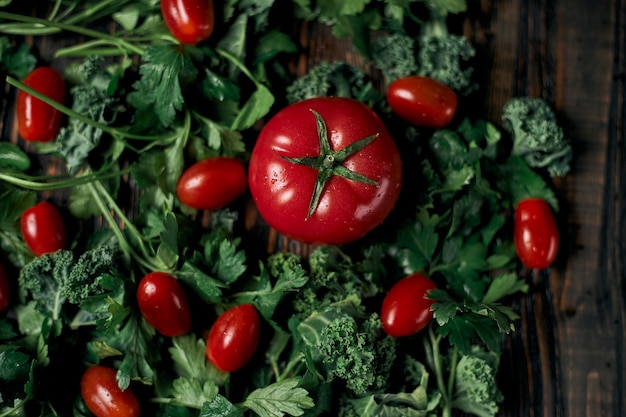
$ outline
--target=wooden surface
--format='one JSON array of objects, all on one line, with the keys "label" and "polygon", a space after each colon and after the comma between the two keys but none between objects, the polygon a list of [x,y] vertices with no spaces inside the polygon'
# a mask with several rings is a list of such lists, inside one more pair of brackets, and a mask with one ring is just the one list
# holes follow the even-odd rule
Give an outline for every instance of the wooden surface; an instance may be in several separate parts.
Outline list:
[{"label": "wooden surface", "polygon": [[[530,293],[513,306],[523,315],[517,331],[508,338],[501,368],[502,384],[506,398],[501,414],[506,417],[557,416],[577,417],[626,416],[626,273],[624,269],[626,258],[626,185],[626,154],[623,143],[624,90],[626,38],[626,2],[618,0],[473,0],[462,30],[477,44],[481,66],[478,75],[483,83],[484,99],[479,103],[488,119],[498,124],[502,106],[511,96],[524,95],[541,96],[554,105],[566,135],[571,138],[575,152],[571,173],[556,184],[561,205],[558,221],[561,229],[562,245],[558,263],[550,272],[524,271],[531,286]],[[299,73],[318,60],[340,58],[354,64],[361,64],[348,42],[333,41],[325,29],[306,25],[300,38],[307,51],[296,64]],[[3,106],[2,140],[15,139],[16,131],[11,128],[13,113],[6,105],[5,96]],[[270,234],[269,249],[292,244]],[[41,48],[43,54],[51,53],[50,49]]]},{"label": "wooden surface", "polygon": [[626,275],[624,270],[626,225],[624,219],[626,198],[623,136],[625,4],[619,1],[552,1],[512,0],[481,3],[488,20],[481,22],[480,29],[472,28],[478,42],[483,42],[489,62],[488,89],[485,105],[490,118],[495,119],[502,104],[510,96],[527,94],[546,98],[554,104],[566,135],[571,138],[575,152],[572,173],[557,184],[561,201],[560,223],[563,249],[558,263],[550,273],[530,275],[531,292],[519,305],[523,320],[517,333],[511,338],[502,371],[504,380],[508,381],[505,416],[626,416]]}]

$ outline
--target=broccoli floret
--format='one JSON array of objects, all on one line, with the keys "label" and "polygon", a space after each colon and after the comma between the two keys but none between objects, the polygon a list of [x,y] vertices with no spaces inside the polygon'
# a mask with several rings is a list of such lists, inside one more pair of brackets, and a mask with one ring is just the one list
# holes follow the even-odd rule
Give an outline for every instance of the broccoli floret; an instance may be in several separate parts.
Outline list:
[{"label": "broccoli floret", "polygon": [[89,296],[99,293],[98,278],[117,263],[115,254],[111,248],[103,246],[85,252],[77,258],[71,250],[61,250],[43,255],[34,259],[22,268],[19,277],[20,288],[26,294],[30,293],[38,308],[42,313],[56,320],[60,318],[63,305],[67,302],[74,304],[79,304]]},{"label": "broccoli floret", "polygon": [[516,97],[511,99],[504,105],[502,117],[503,127],[510,134],[513,143],[511,153],[524,159],[529,166],[535,168],[545,168],[551,176],[564,176],[569,172],[572,155],[572,146],[564,136],[563,132],[556,119],[555,113],[544,99],[532,97]]},{"label": "broccoli floret", "polygon": [[456,366],[455,383],[455,393],[452,403],[452,407],[457,408],[465,412],[481,417],[493,417],[497,415],[499,408],[499,404],[503,399],[503,395],[499,389],[496,378],[498,367],[498,357],[496,353],[492,352],[487,352],[475,346],[470,354],[461,357]]},{"label": "broccoli floret", "polygon": [[372,390],[377,390],[386,386],[390,370],[396,356],[395,340],[383,333],[380,319],[376,313],[363,318],[354,316],[343,310],[330,309],[321,313],[315,314],[301,324],[308,332],[305,340],[313,350],[312,356],[322,368],[328,381],[339,379],[343,381],[348,389],[360,396]]},{"label": "broccoli floret", "polygon": [[311,68],[306,75],[299,78],[287,87],[286,92],[286,98],[289,103],[293,103],[310,98],[328,96],[347,97],[356,99],[372,106],[380,100],[380,94],[376,92],[371,81],[366,77],[364,72],[344,62],[326,62],[324,61]]},{"label": "broccoli floret", "polygon": [[414,39],[402,33],[395,33],[388,36],[383,36],[377,37],[372,40],[372,63],[376,68],[380,70],[385,80],[388,84],[396,80],[416,73],[418,69],[416,59],[416,47]]},{"label": "broccoli floret", "polygon": [[443,19],[435,19],[424,25],[422,33],[419,38],[417,62],[419,69],[417,74],[435,79],[462,94],[469,94],[476,86],[472,79],[473,68],[467,64],[475,55],[476,51],[468,39],[463,36],[450,33]]}]

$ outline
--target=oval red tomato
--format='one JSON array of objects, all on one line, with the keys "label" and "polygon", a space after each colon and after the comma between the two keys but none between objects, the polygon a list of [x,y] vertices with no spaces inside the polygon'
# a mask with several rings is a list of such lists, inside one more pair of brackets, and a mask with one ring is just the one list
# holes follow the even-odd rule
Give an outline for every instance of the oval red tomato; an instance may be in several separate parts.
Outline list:
[{"label": "oval red tomato", "polygon": [[242,304],[229,309],[220,315],[211,328],[207,337],[206,350],[207,358],[219,369],[226,372],[234,372],[242,368],[253,356],[258,345],[260,334],[260,321],[256,308],[250,304]]},{"label": "oval red tomato", "polygon": [[21,233],[26,244],[37,257],[47,253],[55,252],[66,247],[66,229],[61,215],[56,207],[49,202],[43,201],[25,210],[21,217]]},{"label": "oval red tomato", "polygon": [[0,312],[1,312],[7,309],[10,303],[10,289],[7,275],[4,266],[0,263]]},{"label": "oval red tomato", "polygon": [[384,331],[391,336],[396,337],[409,336],[417,333],[425,328],[431,321],[433,317],[433,313],[430,309],[434,301],[425,297],[430,290],[437,288],[435,283],[423,274],[417,273],[404,277],[393,285],[384,298],[381,310],[381,319]]},{"label": "oval red tomato", "polygon": [[384,124],[375,112],[363,103],[347,98],[318,97],[293,104],[279,111],[262,129],[252,152],[249,167],[249,188],[260,214],[269,225],[288,237],[307,243],[340,244],[356,240],[381,224],[393,209],[400,193],[402,181],[402,162],[396,146]]},{"label": "oval red tomato", "polygon": [[414,125],[435,128],[442,128],[449,124],[455,115],[458,104],[458,98],[454,90],[440,82],[431,78],[414,75],[395,80],[389,85],[386,96],[389,105],[394,112],[403,119]]},{"label": "oval red tomato", "polygon": [[213,0],[161,0],[161,12],[166,25],[172,34],[179,42],[189,45],[195,45],[208,38],[212,33],[214,29],[214,11]]},{"label": "oval red tomato", "polygon": [[189,332],[192,322],[190,309],[187,297],[184,289],[176,278],[169,274],[162,272],[152,272],[145,275],[138,285],[137,294],[138,305],[141,312],[146,321],[160,333],[165,336],[173,337],[181,335]]},{"label": "oval red tomato", "polygon": [[90,411],[98,417],[136,417],[140,415],[141,411],[140,403],[137,397],[130,387],[122,391],[116,379],[117,371],[113,368],[101,365],[95,365],[88,368],[83,374],[80,385],[82,397],[85,404]]},{"label": "oval red tomato", "polygon": [[177,184],[177,195],[181,202],[190,207],[201,210],[215,210],[225,207],[245,192],[248,185],[247,175],[243,163],[238,159],[230,157],[213,157],[196,162],[182,173]]},{"label": "oval red tomato", "polygon": [[515,210],[514,227],[514,244],[519,258],[526,267],[542,269],[549,267],[555,260],[557,255],[559,244],[559,234],[552,210],[546,201],[540,198],[527,198],[518,203]]},{"label": "oval red tomato", "polygon": [[[18,131],[23,140],[41,142],[49,142],[54,140],[59,131],[63,118],[63,114],[48,104],[21,90],[19,90],[17,98]],[[29,73],[23,81],[24,84],[42,94],[64,105],[65,97],[65,82],[61,74],[52,67],[38,67]]]}]

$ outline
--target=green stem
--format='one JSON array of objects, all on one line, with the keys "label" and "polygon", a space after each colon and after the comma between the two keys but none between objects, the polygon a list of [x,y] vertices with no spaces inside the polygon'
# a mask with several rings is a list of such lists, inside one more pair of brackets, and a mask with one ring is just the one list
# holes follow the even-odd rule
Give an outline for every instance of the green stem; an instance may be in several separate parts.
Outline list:
[{"label": "green stem", "polygon": [[448,380],[448,398],[451,403],[454,392],[456,375],[456,368],[457,368],[459,352],[457,347],[455,345],[452,349],[452,352],[450,360],[450,368]]},{"label": "green stem", "polygon": [[443,403],[442,417],[451,417],[452,411],[450,400],[450,394],[444,380],[444,376],[441,352],[440,349],[441,336],[435,334],[433,329],[429,326],[429,336],[432,349],[432,362],[435,372],[438,389],[442,395]]},{"label": "green stem", "polygon": [[[125,40],[109,34],[69,23],[55,22],[44,19],[5,12],[0,11],[0,18],[19,22],[28,23],[43,27],[47,27],[72,32],[97,39],[109,40],[112,43],[117,43],[126,50],[134,54],[141,55],[144,53],[144,49]],[[6,26],[4,27],[0,26],[0,31],[8,32]]]},{"label": "green stem", "polygon": [[61,176],[34,177],[23,174],[19,174],[13,175],[9,173],[4,173],[0,172],[0,180],[24,189],[35,191],[55,190],[69,188],[76,186],[81,185],[100,180],[104,180],[124,175],[130,172],[129,168],[123,170],[107,173],[94,173],[72,177],[65,179],[54,179],[57,178],[66,178]]},{"label": "green stem", "polygon": [[221,55],[230,61],[256,85],[259,85],[260,83],[256,78],[244,64],[236,57],[230,53],[222,49],[218,48],[217,47],[216,52]]},{"label": "green stem", "polygon": [[86,124],[109,134],[115,137],[138,140],[149,141],[168,141],[177,137],[178,132],[175,131],[166,135],[159,136],[149,135],[140,135],[131,133],[127,131],[106,125],[95,121],[73,110],[54,100],[13,78],[9,76],[5,79],[8,84],[17,88],[41,100],[69,117],[74,118]]},{"label": "green stem", "polygon": [[[303,362],[302,359],[302,355],[296,355],[296,357],[290,360],[285,367],[281,373],[275,372],[276,376],[276,382],[279,382],[293,374],[298,374]],[[276,364],[276,370],[278,367]],[[296,370],[294,373],[294,369]]]},{"label": "green stem", "polygon": [[[93,197],[96,204],[99,208],[101,213],[109,225],[111,229],[116,236],[121,249],[125,255],[128,263],[132,260],[136,261],[141,267],[151,270],[153,266],[146,260],[137,254],[137,253],[129,242],[113,216],[109,208],[104,202],[101,194],[102,186],[99,182],[89,182],[87,186]],[[108,191],[103,194],[108,197]],[[114,208],[118,206],[115,203]]]},{"label": "green stem", "polygon": [[[102,196],[106,201],[108,205],[113,211],[121,220],[124,225],[125,229],[129,231],[135,238],[138,244],[143,257],[142,259],[146,259],[150,257],[150,254],[146,247],[144,243],[144,239],[139,231],[120,208],[115,201],[101,183],[96,181],[95,186],[97,190]],[[150,265],[152,269],[154,265]]]}]

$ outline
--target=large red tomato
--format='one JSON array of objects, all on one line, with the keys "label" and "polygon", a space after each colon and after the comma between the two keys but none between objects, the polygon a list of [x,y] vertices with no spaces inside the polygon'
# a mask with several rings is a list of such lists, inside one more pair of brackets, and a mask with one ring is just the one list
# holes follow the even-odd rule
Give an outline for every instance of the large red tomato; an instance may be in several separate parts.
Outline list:
[{"label": "large red tomato", "polygon": [[284,108],[268,121],[261,131],[251,155],[249,166],[249,188],[260,214],[268,224],[286,236],[306,243],[335,244],[347,243],[362,237],[382,223],[394,207],[400,192],[402,180],[402,162],[396,146],[384,124],[374,111],[363,103],[348,98],[321,97],[304,100]]},{"label": "large red tomato", "polygon": [[542,269],[549,267],[555,260],[558,252],[559,242],[559,233],[551,208],[545,200],[540,198],[527,198],[518,203],[515,210],[514,229],[514,244],[519,258],[526,267]]},{"label": "large red tomato", "polygon": [[[19,134],[26,141],[48,142],[52,141],[56,136],[61,126],[63,114],[49,105],[32,95],[20,90],[17,97],[17,106],[18,126]],[[65,82],[61,74],[52,68],[43,66],[35,69],[27,75],[23,82],[27,86],[52,99],[63,104],[65,100]]]},{"label": "large red tomato", "polygon": [[46,253],[56,252],[58,250],[66,248],[66,228],[63,219],[56,206],[49,202],[43,201],[25,210],[21,217],[21,233],[26,244],[36,256],[40,256]]},{"label": "large red tomato", "polygon": [[138,417],[141,413],[141,408],[139,400],[130,387],[123,391],[119,386],[116,377],[117,371],[116,369],[100,365],[95,365],[88,368],[83,374],[80,385],[82,398],[86,406],[92,413],[98,417]]},{"label": "large red tomato", "polygon": [[214,12],[213,0],[161,0],[161,7],[162,15],[167,27],[176,39],[184,44],[191,45],[195,45],[208,38],[213,32],[215,19]]},{"label": "large red tomato", "polygon": [[140,282],[137,289],[137,299],[139,308],[146,321],[164,336],[173,337],[187,333],[190,329],[192,324],[190,306],[184,289],[175,277],[169,274],[162,272],[152,272],[145,275]]},{"label": "large red tomato", "polygon": [[211,328],[207,337],[206,350],[206,356],[216,367],[226,372],[234,372],[240,369],[251,359],[255,352],[259,341],[260,333],[260,321],[256,308],[251,304],[241,304],[227,310],[219,316]]}]

